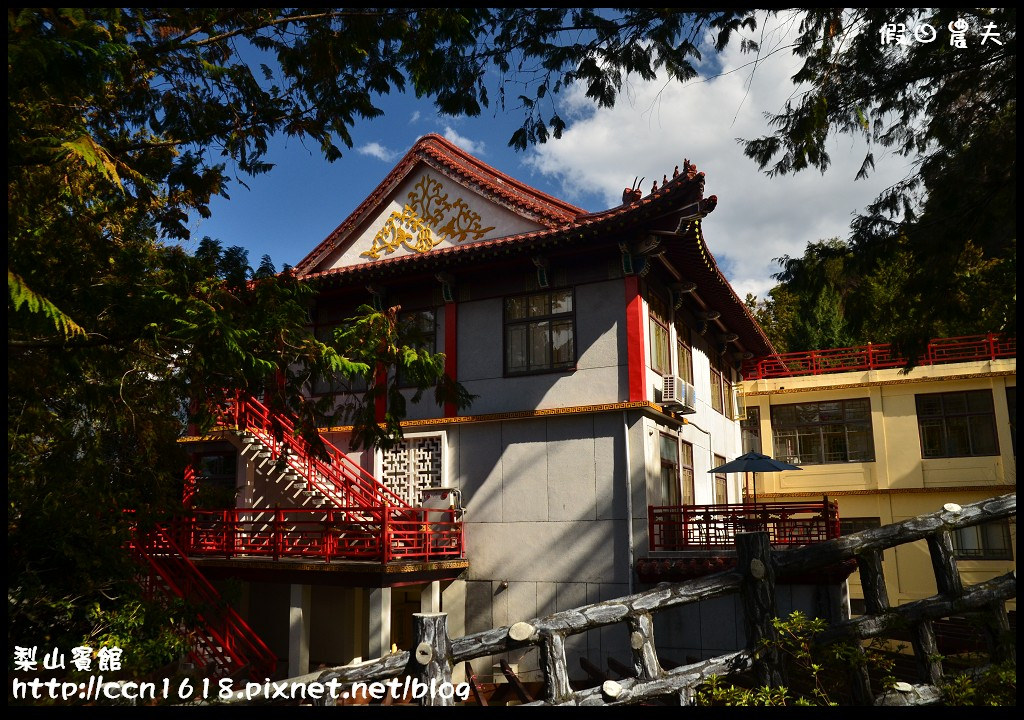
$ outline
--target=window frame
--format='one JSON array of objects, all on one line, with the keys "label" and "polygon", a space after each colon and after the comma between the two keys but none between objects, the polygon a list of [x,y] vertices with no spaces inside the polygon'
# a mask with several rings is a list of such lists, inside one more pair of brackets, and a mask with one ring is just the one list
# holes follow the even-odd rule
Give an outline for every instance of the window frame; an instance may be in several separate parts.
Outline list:
[{"label": "window frame", "polygon": [[[659,432],[659,447],[661,491],[661,506],[679,506],[682,502],[682,496],[680,454],[679,440],[676,435],[664,432]],[[674,448],[675,458],[666,457],[665,450],[667,446]],[[666,480],[666,471],[670,473],[670,478]]]},{"label": "window frame", "polygon": [[695,505],[695,474],[693,460],[693,444],[686,441],[680,440],[679,456],[681,496],[680,500],[683,506],[690,506]]},{"label": "window frame", "polygon": [[[997,425],[995,419],[995,407],[994,398],[990,389],[980,389],[933,393],[925,393],[915,394],[915,406],[922,459],[937,459],[967,457],[991,457],[1000,455]],[[950,423],[961,418],[966,419],[967,427],[967,442],[971,447],[968,453],[953,452],[950,443]],[[974,451],[974,430],[976,426],[971,420],[979,418],[987,418],[992,444],[991,451]],[[922,420],[930,423],[941,419],[942,450],[940,454],[930,453],[926,444],[926,432]],[[941,411],[939,416],[926,415],[922,416],[922,403],[927,399],[939,399]],[[970,409],[970,396],[986,396],[988,403],[988,409],[981,411],[971,411]],[[954,410],[946,412],[947,397],[951,399],[956,396],[962,396],[966,410],[962,412]]]},{"label": "window frame", "polygon": [[[728,473],[722,472],[716,472],[714,475],[714,505],[723,505],[728,504]],[[726,458],[717,454],[713,454],[714,467],[718,467],[726,463]]]},{"label": "window frame", "polygon": [[[504,377],[516,377],[573,371],[578,361],[578,345],[577,340],[575,287],[563,287],[502,296],[502,360]],[[530,324],[548,322],[548,338],[547,345],[549,364],[543,367],[536,367],[525,370],[509,370],[509,331],[510,327],[523,326],[529,328]],[[528,316],[509,320],[509,301],[534,296],[547,295],[548,308],[551,308],[551,296],[555,293],[567,292],[572,308],[565,312],[534,316]],[[571,341],[572,345],[571,358],[567,361],[560,363],[553,363],[554,348],[551,337],[551,321],[570,319]]]},{"label": "window frame", "polygon": [[[688,326],[677,316],[673,323],[676,338],[675,349],[676,374],[684,381],[692,385],[694,381],[693,368],[693,345],[685,339],[688,334]],[[685,368],[684,366],[683,359],[680,355],[681,349],[685,357]]]},{"label": "window frame", "polygon": [[[762,453],[763,443],[762,444],[760,421],[760,407],[756,405],[751,405],[746,408],[747,417],[740,421],[741,445],[743,453],[753,452]],[[752,443],[756,438],[756,447]]]},{"label": "window frame", "polygon": [[[773,405],[769,407],[774,455],[776,459],[800,465],[844,464],[858,462],[876,462],[876,457],[873,434],[870,398],[845,398],[837,400],[819,401]],[[836,404],[840,406],[841,419],[822,420],[798,422],[791,424],[781,424],[778,418],[783,411],[792,408],[794,415],[800,412],[799,408],[817,407],[815,412],[820,415],[822,406]],[[826,428],[832,428],[842,426],[845,459],[825,459],[829,440],[835,436],[834,430],[826,437]],[[866,453],[864,457],[850,458],[850,446],[851,430],[858,430],[866,436]],[[813,434],[809,430],[817,427],[817,455],[812,459],[808,459],[802,447],[801,438],[811,438]],[[864,404],[866,411],[864,420],[847,420],[847,407],[854,404]],[[790,437],[796,440],[796,454],[785,452]],[[780,436],[781,432],[792,432],[792,436]]]},{"label": "window frame", "polygon": [[[670,374],[673,372],[672,365],[672,348],[669,313],[669,308],[661,294],[652,290],[647,293],[648,325],[648,338],[650,349],[649,366],[651,370],[660,375]],[[663,352],[663,363],[656,364],[657,349],[659,345]],[[661,335],[664,342],[661,346],[656,341],[656,334]]]},{"label": "window frame", "polygon": [[[1014,561],[1014,545],[1009,518],[1004,518],[957,529],[952,532],[953,550],[954,556],[957,560],[1000,561]],[[977,541],[978,548],[965,549],[963,539],[969,533],[974,534]],[[996,543],[989,543],[992,538],[982,528],[987,528],[998,531],[1000,538],[998,547]]]},{"label": "window frame", "polygon": [[[438,309],[433,306],[423,307],[423,308],[408,310],[403,310],[398,313],[396,319],[399,324],[407,321],[414,316],[419,316],[427,312],[431,313],[432,317],[432,328],[428,331],[421,327],[417,326],[417,328],[424,336],[426,343],[416,348],[418,350],[427,348],[431,354],[437,353],[437,339]],[[415,387],[399,372],[397,380],[398,387],[406,389]]]}]

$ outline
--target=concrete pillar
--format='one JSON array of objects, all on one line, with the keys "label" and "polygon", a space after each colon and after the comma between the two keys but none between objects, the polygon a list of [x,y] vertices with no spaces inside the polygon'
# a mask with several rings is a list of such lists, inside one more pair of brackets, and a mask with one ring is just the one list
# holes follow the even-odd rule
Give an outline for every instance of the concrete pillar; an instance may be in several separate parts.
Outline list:
[{"label": "concrete pillar", "polygon": [[439,581],[433,581],[425,585],[421,590],[420,599],[420,613],[436,613],[440,612],[441,593]]},{"label": "concrete pillar", "polygon": [[368,638],[368,659],[375,659],[391,653],[391,620],[392,590],[389,586],[382,588],[370,588],[368,594],[369,617]]},{"label": "concrete pillar", "polygon": [[293,584],[290,587],[288,673],[292,677],[309,673],[309,651],[311,608],[311,585]]}]

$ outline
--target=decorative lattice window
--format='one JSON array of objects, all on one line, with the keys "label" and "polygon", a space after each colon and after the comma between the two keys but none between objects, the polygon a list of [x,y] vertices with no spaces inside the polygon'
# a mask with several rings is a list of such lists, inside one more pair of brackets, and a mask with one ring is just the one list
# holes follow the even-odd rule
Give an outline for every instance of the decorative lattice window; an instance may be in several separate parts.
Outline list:
[{"label": "decorative lattice window", "polygon": [[408,436],[391,448],[380,451],[380,471],[378,475],[386,486],[413,506],[422,505],[424,489],[445,487],[444,456],[445,439],[443,433],[418,436]]}]

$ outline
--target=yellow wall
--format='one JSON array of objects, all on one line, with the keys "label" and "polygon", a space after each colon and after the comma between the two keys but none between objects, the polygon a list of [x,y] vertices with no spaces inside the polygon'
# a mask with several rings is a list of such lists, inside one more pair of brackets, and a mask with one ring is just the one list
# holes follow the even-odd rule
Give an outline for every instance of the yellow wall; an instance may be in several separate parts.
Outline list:
[{"label": "yellow wall", "polygon": [[[990,361],[948,364],[917,368],[906,375],[897,370],[853,372],[743,382],[745,405],[760,408],[761,452],[774,457],[770,407],[774,405],[869,397],[875,460],[871,462],[805,465],[801,471],[757,474],[757,499],[769,502],[825,496],[838,500],[840,518],[877,517],[883,525],[939,510],[946,503],[966,504],[1016,491],[1016,463],[1011,437],[1005,389],[1016,385],[1016,359]],[[922,459],[915,396],[919,394],[991,389],[997,428],[999,456]],[[890,602],[895,605],[933,595],[936,589],[927,547],[923,541],[884,552],[884,569]],[[1016,569],[1014,561],[962,560],[957,562],[965,584],[977,583]],[[857,573],[850,577],[851,598],[863,598]],[[1012,546],[1016,555],[1015,517],[1010,523]]]}]

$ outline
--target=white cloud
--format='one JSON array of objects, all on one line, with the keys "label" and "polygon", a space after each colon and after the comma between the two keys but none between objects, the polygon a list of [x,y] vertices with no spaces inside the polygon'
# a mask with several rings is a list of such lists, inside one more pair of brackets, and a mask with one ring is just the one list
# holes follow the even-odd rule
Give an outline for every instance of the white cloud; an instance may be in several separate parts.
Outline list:
[{"label": "white cloud", "polygon": [[[524,161],[534,169],[561,182],[562,195],[571,202],[594,192],[604,199],[604,207],[587,207],[595,211],[620,204],[622,190],[641,176],[645,194],[687,158],[706,174],[706,195],[718,195],[718,207],[704,222],[705,237],[713,254],[741,298],[749,291],[761,296],[776,283],[770,276],[779,269],[772,259],[783,255],[800,256],[808,242],[835,236],[846,237],[852,216],[886,187],[906,175],[909,162],[904,158],[882,157],[876,148],[876,168],[869,180],[853,181],[866,149],[863,142],[846,135],[834,137],[830,147],[832,165],[823,176],[815,170],[769,179],[743,154],[737,138],[753,139],[767,133],[763,112],[778,112],[794,91],[790,78],[798,64],[786,48],[759,62],[750,81],[752,55],[740,53],[736,41],[721,57],[722,73],[709,80],[686,83],[659,81],[630,83],[614,109],[596,109],[577,89],[575,97],[568,97],[573,117],[561,140],[534,147]],[[774,24],[759,39],[764,56],[773,45],[786,45],[785,31]]]},{"label": "white cloud", "polygon": [[408,121],[410,125],[416,123],[420,119],[421,115],[420,110],[415,110]]},{"label": "white cloud", "polygon": [[370,156],[386,162],[393,162],[399,157],[401,153],[388,149],[379,143],[375,142],[371,142],[356,149],[361,154]]},{"label": "white cloud", "polygon": [[487,145],[482,141],[474,141],[456,132],[450,125],[446,125],[443,133],[443,137],[465,151],[473,155],[480,156],[486,155],[485,149]]}]

